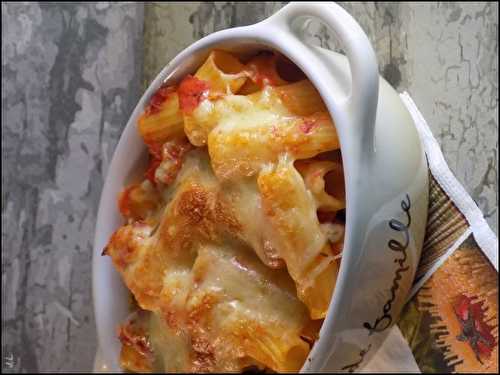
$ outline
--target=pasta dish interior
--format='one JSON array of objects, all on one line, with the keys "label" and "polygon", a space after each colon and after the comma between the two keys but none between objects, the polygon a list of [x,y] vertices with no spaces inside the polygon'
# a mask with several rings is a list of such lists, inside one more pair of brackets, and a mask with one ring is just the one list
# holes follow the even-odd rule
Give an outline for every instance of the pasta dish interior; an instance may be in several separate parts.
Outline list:
[{"label": "pasta dish interior", "polygon": [[122,343],[120,362],[124,369],[136,372],[180,372],[299,371],[316,340],[335,285],[343,244],[345,216],[344,180],[339,142],[333,122],[318,92],[301,71],[283,56],[265,51],[245,60],[221,50],[214,50],[193,75],[188,75],[175,84],[162,85],[150,99],[136,126],[149,151],[149,166],[142,180],[134,182],[120,193],[117,203],[126,223],[113,234],[102,254],[110,256],[131,294],[131,315],[118,327],[118,336]]}]

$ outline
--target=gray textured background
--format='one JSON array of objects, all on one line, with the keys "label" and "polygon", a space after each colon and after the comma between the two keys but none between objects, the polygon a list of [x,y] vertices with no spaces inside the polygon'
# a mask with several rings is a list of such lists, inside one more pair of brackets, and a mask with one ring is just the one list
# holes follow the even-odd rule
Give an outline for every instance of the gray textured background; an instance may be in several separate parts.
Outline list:
[{"label": "gray textured background", "polygon": [[[121,131],[143,88],[173,56],[194,41],[211,32],[233,26],[250,24],[262,19],[280,8],[285,3],[215,3],[112,4],[104,3],[74,4],[2,3],[2,370],[23,371],[87,371],[91,369],[96,346],[91,294],[91,257],[95,219],[100,192],[110,159]],[[483,211],[495,233],[498,225],[498,5],[494,3],[340,3],[355,16],[369,36],[377,53],[381,72],[399,91],[408,90],[422,111],[442,147],[449,165]],[[323,26],[314,25],[310,32],[311,41],[335,49],[335,41]]]}]

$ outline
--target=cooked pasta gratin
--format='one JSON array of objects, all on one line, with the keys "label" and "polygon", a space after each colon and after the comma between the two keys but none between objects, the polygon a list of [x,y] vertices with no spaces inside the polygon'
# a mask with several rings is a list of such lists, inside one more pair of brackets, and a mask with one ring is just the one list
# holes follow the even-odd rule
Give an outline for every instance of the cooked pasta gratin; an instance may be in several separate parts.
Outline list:
[{"label": "cooked pasta gratin", "polygon": [[276,53],[262,52],[246,61],[216,49],[198,70],[175,85],[164,85],[154,94],[138,122],[138,130],[149,150],[150,162],[144,179],[127,187],[118,197],[119,209],[127,222],[113,234],[103,253],[109,255],[133,297],[133,313],[118,329],[122,346],[120,362],[124,369],[137,372],[236,372],[250,369],[283,372],[299,370],[310,352],[327,311],[339,268],[344,232],[344,184],[339,142],[333,122],[318,92],[297,67]]}]

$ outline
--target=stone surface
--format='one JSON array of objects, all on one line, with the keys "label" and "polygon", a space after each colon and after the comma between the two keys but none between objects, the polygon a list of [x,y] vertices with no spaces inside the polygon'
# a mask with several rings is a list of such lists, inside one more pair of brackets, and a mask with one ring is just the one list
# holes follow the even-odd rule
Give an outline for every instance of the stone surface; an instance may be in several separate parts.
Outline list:
[{"label": "stone surface", "polygon": [[[14,371],[87,371],[91,369],[96,346],[91,294],[91,255],[96,212],[101,188],[114,147],[140,92],[169,60],[194,41],[212,32],[234,26],[247,25],[263,19],[283,6],[285,2],[247,3],[171,3],[124,4],[95,3],[81,4],[2,3],[2,369]],[[498,5],[494,3],[341,3],[358,20],[371,39],[377,55],[381,74],[399,91],[408,90],[428,121],[443,150],[449,165],[483,211],[495,233],[498,226]],[[327,48],[337,48],[334,38],[323,25],[313,24],[309,30],[309,40]]]},{"label": "stone surface", "polygon": [[91,259],[96,212],[103,182],[114,147],[131,111],[139,98],[142,57],[143,6],[134,4],[91,3],[78,5],[67,3],[2,3],[2,371],[90,371],[97,346],[91,292]]}]

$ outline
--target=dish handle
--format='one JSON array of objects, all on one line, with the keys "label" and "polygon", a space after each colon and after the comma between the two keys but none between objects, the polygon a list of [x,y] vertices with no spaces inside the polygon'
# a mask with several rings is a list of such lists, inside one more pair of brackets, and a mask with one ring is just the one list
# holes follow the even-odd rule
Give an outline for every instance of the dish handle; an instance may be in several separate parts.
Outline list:
[{"label": "dish handle", "polygon": [[[321,59],[317,51],[305,41],[304,32],[312,19],[317,19],[330,29],[341,43],[346,53],[351,74],[351,82],[350,91],[347,97],[332,97],[339,109],[350,118],[349,124],[356,124],[357,130],[350,129],[349,134],[353,131],[361,142],[362,154],[368,155],[373,150],[374,130],[378,100],[379,80],[378,65],[374,51],[368,38],[360,26],[349,13],[340,6],[334,3],[316,2],[292,2],[261,23],[283,31],[280,36],[284,41],[302,54],[312,65],[321,67],[325,65],[325,60]],[[327,86],[329,81],[336,78],[326,72],[322,78]]]}]

